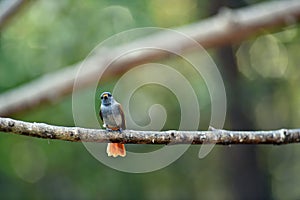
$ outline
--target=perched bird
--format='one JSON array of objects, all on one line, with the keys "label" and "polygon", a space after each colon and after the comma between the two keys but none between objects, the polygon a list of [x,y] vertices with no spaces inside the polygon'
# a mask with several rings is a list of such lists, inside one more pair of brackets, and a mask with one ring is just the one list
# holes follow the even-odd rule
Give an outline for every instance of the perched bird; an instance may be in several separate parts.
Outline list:
[{"label": "perched bird", "polygon": [[[104,125],[108,131],[120,131],[120,132],[126,128],[124,115],[123,110],[120,103],[117,102],[113,97],[110,92],[103,92],[100,97],[101,99],[100,113],[99,113]],[[122,157],[126,156],[126,152],[124,144],[118,143],[108,143],[107,150],[108,157],[109,156],[114,156],[112,157],[122,156]]]}]

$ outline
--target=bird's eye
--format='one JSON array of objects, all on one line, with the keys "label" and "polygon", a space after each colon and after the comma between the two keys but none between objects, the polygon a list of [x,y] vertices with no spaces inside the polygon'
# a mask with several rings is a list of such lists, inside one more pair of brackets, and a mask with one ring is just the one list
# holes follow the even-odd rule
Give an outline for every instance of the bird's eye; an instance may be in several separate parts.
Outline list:
[{"label": "bird's eye", "polygon": [[110,98],[112,96],[109,92],[108,95]]},{"label": "bird's eye", "polygon": [[103,96],[101,96],[100,99],[103,99]]}]

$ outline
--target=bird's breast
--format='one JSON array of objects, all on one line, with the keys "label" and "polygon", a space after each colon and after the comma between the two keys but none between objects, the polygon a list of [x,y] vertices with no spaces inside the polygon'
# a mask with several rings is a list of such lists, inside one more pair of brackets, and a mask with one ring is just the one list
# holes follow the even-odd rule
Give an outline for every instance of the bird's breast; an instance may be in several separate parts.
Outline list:
[{"label": "bird's breast", "polygon": [[116,127],[120,128],[122,124],[122,118],[117,106],[111,105],[107,106],[101,106],[101,110],[104,123],[110,127]]}]

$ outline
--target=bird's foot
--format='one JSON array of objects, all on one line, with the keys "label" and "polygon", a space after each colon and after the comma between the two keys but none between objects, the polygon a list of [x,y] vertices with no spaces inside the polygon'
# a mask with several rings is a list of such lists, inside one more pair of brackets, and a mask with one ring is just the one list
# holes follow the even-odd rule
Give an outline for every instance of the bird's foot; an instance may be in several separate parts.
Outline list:
[{"label": "bird's foot", "polygon": [[113,131],[113,129],[106,127],[106,131],[111,132]]},{"label": "bird's foot", "polygon": [[106,127],[106,131],[110,132],[117,131],[120,133],[124,132],[123,131],[123,129],[121,128],[117,129],[113,129]]}]

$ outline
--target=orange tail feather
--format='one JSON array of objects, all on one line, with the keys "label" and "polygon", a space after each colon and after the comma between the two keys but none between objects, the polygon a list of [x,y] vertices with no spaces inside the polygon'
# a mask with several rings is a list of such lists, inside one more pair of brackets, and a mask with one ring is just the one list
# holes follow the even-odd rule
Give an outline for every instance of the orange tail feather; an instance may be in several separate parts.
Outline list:
[{"label": "orange tail feather", "polygon": [[107,150],[108,157],[109,156],[117,157],[118,156],[125,157],[126,155],[125,145],[124,144],[116,143],[108,143]]}]

